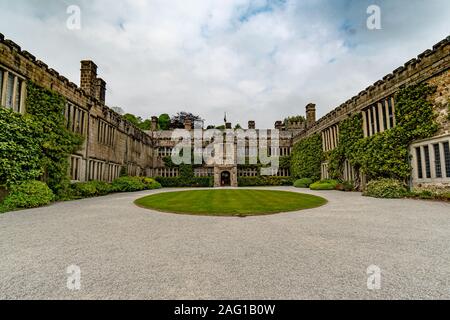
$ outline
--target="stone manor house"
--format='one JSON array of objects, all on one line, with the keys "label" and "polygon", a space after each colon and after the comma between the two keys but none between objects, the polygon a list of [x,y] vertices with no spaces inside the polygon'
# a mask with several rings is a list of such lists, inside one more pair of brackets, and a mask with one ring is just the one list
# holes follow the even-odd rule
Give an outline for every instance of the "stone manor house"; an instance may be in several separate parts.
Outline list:
[{"label": "stone manor house", "polygon": [[[26,81],[30,80],[40,86],[54,91],[64,96],[67,101],[65,114],[69,128],[85,137],[84,146],[70,158],[71,165],[70,174],[73,181],[85,181],[94,180],[111,181],[118,177],[123,168],[131,175],[176,177],[179,169],[166,167],[162,159],[170,155],[175,142],[171,140],[171,131],[157,131],[157,118],[152,116],[152,127],[150,131],[142,131],[125,120],[105,104],[106,92],[106,82],[97,76],[97,67],[93,61],[81,61],[80,87],[74,84],[28,52],[21,49],[17,44],[0,34],[0,105],[25,114]],[[437,86],[437,91],[432,98],[438,115],[439,131],[434,138],[416,142],[410,146],[412,170],[412,184],[416,186],[439,185],[450,185],[450,139],[448,113],[450,97],[450,36],[443,40],[397,69],[336,108],[317,121],[315,104],[306,105],[306,121],[297,123],[275,122],[275,129],[281,130],[278,150],[271,151],[283,156],[289,156],[295,143],[315,133],[321,133],[323,140],[323,151],[333,150],[339,143],[339,123],[355,113],[362,113],[364,135],[369,136],[390,129],[396,125],[394,96],[401,86],[422,82],[426,82]],[[196,168],[195,176],[214,176],[215,186],[229,185],[237,187],[237,176],[258,176],[258,169],[239,169],[235,162],[226,165]],[[355,180],[355,172],[348,161],[344,168],[343,177],[347,180]],[[322,178],[328,178],[328,163],[322,163]],[[282,176],[290,176],[289,169],[280,169],[275,175]],[[186,120],[185,129],[193,130],[193,124]],[[248,129],[255,129],[255,121],[248,121]],[[231,129],[231,124],[227,122],[227,127]]]}]

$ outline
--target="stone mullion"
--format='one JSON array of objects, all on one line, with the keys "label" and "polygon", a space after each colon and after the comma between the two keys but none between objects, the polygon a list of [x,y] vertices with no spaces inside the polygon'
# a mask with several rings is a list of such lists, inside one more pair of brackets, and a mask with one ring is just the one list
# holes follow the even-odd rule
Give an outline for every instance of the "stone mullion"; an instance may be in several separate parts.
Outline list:
[{"label": "stone mullion", "polygon": [[387,129],[384,126],[384,121],[382,109],[382,105],[379,101],[379,103],[377,103],[377,109],[379,117],[380,125],[380,132],[383,132]]},{"label": "stone mullion", "polygon": [[364,137],[367,137],[368,135],[367,129],[367,125],[368,121],[366,112],[364,111],[362,111],[363,123],[363,129]]}]

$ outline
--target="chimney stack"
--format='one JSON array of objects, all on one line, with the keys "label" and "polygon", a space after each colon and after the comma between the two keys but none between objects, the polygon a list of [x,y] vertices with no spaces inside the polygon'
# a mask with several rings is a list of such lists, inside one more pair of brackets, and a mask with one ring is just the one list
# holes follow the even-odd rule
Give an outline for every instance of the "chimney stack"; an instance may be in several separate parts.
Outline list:
[{"label": "chimney stack", "polygon": [[255,121],[248,121],[248,129],[252,129],[254,130],[256,128]]},{"label": "chimney stack", "polygon": [[95,81],[95,98],[103,104],[105,104],[106,92],[106,83],[103,79],[99,78],[96,78]]},{"label": "chimney stack", "polygon": [[89,60],[82,60],[81,64],[80,87],[90,96],[98,100],[100,103],[105,104],[106,100],[106,82],[102,79],[97,77],[97,71],[98,67],[93,61]]},{"label": "chimney stack", "polygon": [[93,61],[87,60],[83,60],[85,61],[81,61],[81,73],[80,86],[87,94],[91,96],[95,96],[96,91],[95,86],[96,88],[96,83],[95,83],[97,76],[97,66]]},{"label": "chimney stack", "polygon": [[312,103],[311,103],[306,106],[306,124],[307,128],[311,128],[315,123],[316,121],[316,105]]}]

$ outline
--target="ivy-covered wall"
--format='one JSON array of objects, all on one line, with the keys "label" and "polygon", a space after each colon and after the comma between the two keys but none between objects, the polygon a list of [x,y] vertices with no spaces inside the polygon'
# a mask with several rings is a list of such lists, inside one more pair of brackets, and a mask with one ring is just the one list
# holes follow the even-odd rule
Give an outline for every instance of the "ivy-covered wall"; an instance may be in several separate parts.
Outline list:
[{"label": "ivy-covered wall", "polygon": [[315,134],[302,140],[295,144],[293,150],[291,157],[291,176],[297,178],[310,178],[314,180],[319,180],[321,176],[321,165],[324,159],[324,156],[322,144],[322,138],[320,134]]},{"label": "ivy-covered wall", "polygon": [[431,137],[437,132],[436,114],[433,108],[433,103],[428,98],[435,92],[435,88],[424,83],[401,89],[396,96],[396,106],[395,113],[397,125],[392,129],[364,138],[362,128],[362,116],[358,114],[340,123],[340,139],[339,146],[328,155],[329,168],[331,176],[335,178],[340,178],[343,163],[347,158],[355,168],[365,174],[369,180],[384,178],[392,178],[401,180],[406,182],[410,176],[411,170],[408,147],[413,141]]},{"label": "ivy-covered wall", "polygon": [[19,182],[29,180],[35,179],[42,174],[41,157],[41,151],[39,143],[35,137],[36,135],[37,125],[30,115],[23,115],[2,107],[0,107],[0,185],[10,186]]},{"label": "ivy-covered wall", "polygon": [[327,155],[329,173],[331,178],[340,179],[343,171],[343,167],[345,160],[350,161],[357,172],[359,171],[360,163],[358,160],[359,154],[358,155],[359,142],[364,138],[363,129],[363,121],[361,113],[359,113],[345,120],[339,124],[339,141],[338,146]]},{"label": "ivy-covered wall", "polygon": [[70,132],[66,127],[64,112],[66,102],[64,98],[56,93],[42,88],[31,82],[27,83],[26,115],[16,113],[4,108],[0,108],[0,185],[9,186],[25,180],[41,179],[46,182],[56,195],[63,195],[70,182],[68,174],[70,155],[76,151],[83,143],[83,137]]}]

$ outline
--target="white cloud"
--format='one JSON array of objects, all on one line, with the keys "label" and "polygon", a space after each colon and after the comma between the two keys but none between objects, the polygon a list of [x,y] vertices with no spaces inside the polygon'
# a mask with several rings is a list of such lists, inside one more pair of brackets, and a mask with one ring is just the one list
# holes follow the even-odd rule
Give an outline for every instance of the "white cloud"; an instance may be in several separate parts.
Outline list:
[{"label": "white cloud", "polygon": [[[146,117],[185,110],[200,114],[209,123],[220,124],[226,110],[231,121],[245,125],[248,120],[256,120],[259,127],[273,125],[274,121],[289,115],[303,114],[305,105],[310,102],[317,102],[319,115],[323,115],[403,63],[446,36],[450,26],[448,20],[450,5],[448,1],[377,1],[382,8],[383,30],[370,32],[365,28],[366,8],[373,1],[312,1],[248,0],[200,1],[126,0],[113,2],[104,0],[56,1],[50,2],[5,0],[0,3],[0,31],[75,82],[79,83],[79,61],[88,58],[99,64],[99,75],[108,82],[107,103],[112,106],[118,105],[127,111]],[[69,4],[79,4],[82,10],[82,31],[72,31],[65,28],[66,9]]]}]

